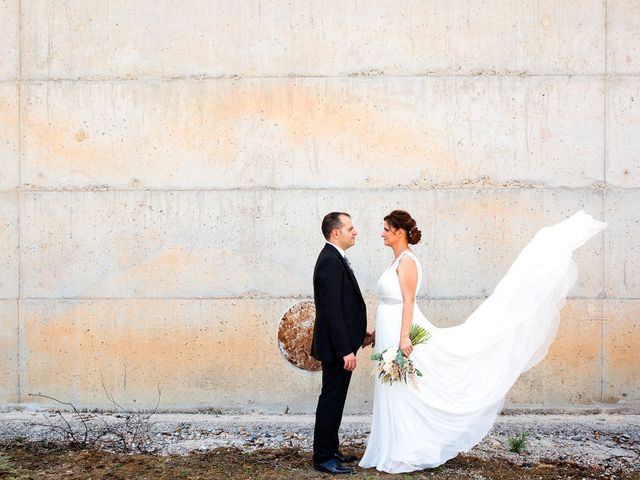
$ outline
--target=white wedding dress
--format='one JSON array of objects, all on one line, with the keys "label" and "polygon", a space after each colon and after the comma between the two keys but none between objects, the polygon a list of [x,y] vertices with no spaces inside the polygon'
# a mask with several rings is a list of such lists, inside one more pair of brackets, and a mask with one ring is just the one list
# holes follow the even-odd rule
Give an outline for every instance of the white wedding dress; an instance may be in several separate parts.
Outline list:
[{"label": "white wedding dress", "polygon": [[[370,435],[365,453],[359,465],[365,468],[375,467],[383,472],[398,473],[436,467],[480,442],[489,431],[502,408],[506,394],[520,375],[543,359],[556,334],[561,309],[577,275],[571,253],[607,226],[581,211],[562,222],[542,229],[522,251],[492,294],[459,326],[439,329],[429,322],[415,304],[413,322],[426,328],[432,335],[426,342],[415,347],[411,357],[423,376],[417,378],[418,389],[404,383],[384,384],[375,380],[373,415]],[[377,284],[380,300],[376,316],[376,352],[398,348],[402,313],[402,297],[396,269],[401,258],[406,255],[414,260],[418,269],[418,290],[422,279],[420,263],[413,253],[405,250],[382,275]]]}]

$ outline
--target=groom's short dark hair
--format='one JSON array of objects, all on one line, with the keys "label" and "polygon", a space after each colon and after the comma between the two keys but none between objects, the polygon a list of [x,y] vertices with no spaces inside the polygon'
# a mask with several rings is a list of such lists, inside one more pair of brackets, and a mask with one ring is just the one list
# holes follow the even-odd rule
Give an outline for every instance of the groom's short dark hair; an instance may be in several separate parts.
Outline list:
[{"label": "groom's short dark hair", "polygon": [[342,212],[331,212],[325,216],[322,222],[322,232],[326,240],[329,240],[331,235],[332,230],[341,228],[343,224],[340,218],[341,214],[350,218],[349,214]]}]

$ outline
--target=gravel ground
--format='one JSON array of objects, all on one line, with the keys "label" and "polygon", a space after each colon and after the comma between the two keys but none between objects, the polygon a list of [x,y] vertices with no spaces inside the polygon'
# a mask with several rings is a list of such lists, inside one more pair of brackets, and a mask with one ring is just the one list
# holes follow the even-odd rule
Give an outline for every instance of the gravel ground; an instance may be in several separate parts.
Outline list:
[{"label": "gravel ground", "polygon": [[[504,459],[520,465],[535,464],[542,460],[554,460],[610,469],[640,470],[640,416],[605,414],[581,415],[516,414],[500,416],[489,435],[478,445],[469,452],[468,456],[486,460]],[[246,452],[261,449],[298,448],[307,452],[312,448],[313,415],[220,415],[198,414],[154,414],[145,425],[150,427],[148,435],[144,437],[144,449],[161,454],[187,454],[193,452],[204,452],[223,447],[236,447]],[[63,439],[66,425],[59,414],[49,411],[16,411],[0,413],[0,441],[6,442],[56,441]],[[370,416],[348,416],[343,419],[341,434],[343,446],[360,447],[366,443]],[[116,427],[126,421],[122,414],[83,414],[91,429],[106,425]],[[508,438],[519,436],[523,431],[528,433],[525,451],[518,455],[509,451]],[[65,417],[76,432],[84,432],[81,421],[77,416],[65,413]],[[103,439],[96,444],[107,449],[112,448],[114,444]]]}]

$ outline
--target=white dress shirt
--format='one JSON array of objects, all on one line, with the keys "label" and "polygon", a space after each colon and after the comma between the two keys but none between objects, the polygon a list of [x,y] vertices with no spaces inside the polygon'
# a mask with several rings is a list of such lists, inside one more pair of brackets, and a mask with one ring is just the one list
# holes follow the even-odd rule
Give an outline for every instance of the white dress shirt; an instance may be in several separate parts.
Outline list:
[{"label": "white dress shirt", "polygon": [[330,242],[326,242],[327,244],[332,246],[333,247],[338,250],[338,252],[344,257],[342,258],[346,258],[346,252],[338,246]]}]

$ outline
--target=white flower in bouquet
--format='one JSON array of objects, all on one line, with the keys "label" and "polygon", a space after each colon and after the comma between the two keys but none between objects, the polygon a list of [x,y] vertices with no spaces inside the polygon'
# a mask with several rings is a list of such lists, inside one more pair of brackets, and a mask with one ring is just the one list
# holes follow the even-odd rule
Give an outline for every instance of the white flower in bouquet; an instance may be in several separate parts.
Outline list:
[{"label": "white flower in bouquet", "polygon": [[386,349],[386,350],[382,352],[382,360],[384,364],[389,365],[396,359],[396,352],[390,349]]},{"label": "white flower in bouquet", "polygon": [[[413,361],[408,357],[399,349],[386,349],[380,353],[376,353],[371,356],[371,359],[377,362],[373,372],[382,382],[391,384],[401,381],[417,386],[415,380],[417,376],[422,376],[422,374],[414,365]],[[415,346],[424,342],[430,337],[430,333],[425,329],[417,325],[412,325],[409,336],[411,343]]]}]

